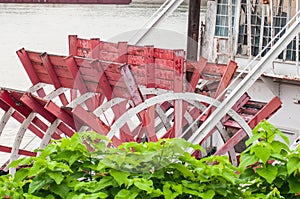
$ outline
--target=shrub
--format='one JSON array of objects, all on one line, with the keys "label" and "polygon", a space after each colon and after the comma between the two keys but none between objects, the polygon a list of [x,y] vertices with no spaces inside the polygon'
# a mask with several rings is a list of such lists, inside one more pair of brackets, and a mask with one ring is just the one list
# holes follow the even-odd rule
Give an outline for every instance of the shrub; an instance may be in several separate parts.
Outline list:
[{"label": "shrub", "polygon": [[[288,139],[272,125],[264,121],[254,129],[252,138],[247,141],[248,149],[241,154],[241,162],[239,167],[233,167],[227,156],[211,156],[197,160],[188,153],[188,149],[201,150],[200,145],[193,145],[182,139],[162,139],[157,142],[143,143],[125,143],[117,148],[107,147],[108,142],[106,138],[90,131],[82,134],[76,134],[70,138],[65,138],[59,141],[55,141],[48,145],[45,149],[40,151],[40,156],[20,159],[11,163],[9,167],[19,167],[25,165],[18,170],[13,179],[8,175],[0,178],[5,186],[0,186],[0,196],[8,196],[15,198],[98,198],[132,199],[137,198],[202,198],[206,199],[219,198],[243,199],[260,198],[295,198],[300,191],[298,186],[300,166],[299,157],[299,149],[292,151],[288,148]],[[276,135],[281,136],[286,143],[275,140]],[[88,151],[86,144],[93,148],[93,152]]]}]

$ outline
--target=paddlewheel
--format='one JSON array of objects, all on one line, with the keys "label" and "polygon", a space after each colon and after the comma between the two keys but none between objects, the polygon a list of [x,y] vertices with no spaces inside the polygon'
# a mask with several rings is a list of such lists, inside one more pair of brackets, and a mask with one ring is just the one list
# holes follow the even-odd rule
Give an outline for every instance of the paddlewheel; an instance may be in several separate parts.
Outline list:
[{"label": "paddlewheel", "polygon": [[[202,56],[197,63],[185,60],[185,52],[181,50],[160,49],[153,46],[134,46],[123,42],[115,43],[105,42],[98,39],[82,39],[73,34],[69,38],[69,56],[54,55],[43,52],[35,52],[23,49],[18,50],[17,54],[32,84],[28,91],[20,91],[7,88],[1,88],[0,95],[0,106],[3,112],[0,124],[0,135],[4,136],[9,120],[14,120],[16,132],[11,145],[7,143],[0,145],[0,153],[9,153],[9,158],[1,168],[5,170],[8,163],[22,156],[35,156],[34,148],[44,148],[51,139],[59,139],[72,136],[76,132],[91,130],[104,135],[111,139],[114,146],[119,146],[122,142],[137,141],[135,142],[156,141],[161,138],[182,137],[192,142],[194,133],[210,114],[226,96],[225,90],[232,80],[237,68],[237,64],[231,61],[226,65],[208,63]],[[251,129],[261,120],[269,117],[281,107],[281,101],[276,97],[267,103],[253,101],[246,92],[236,103],[228,113],[200,143],[210,152],[217,154],[229,154],[233,164],[237,164],[237,154],[243,150],[243,142],[251,133]],[[200,157],[206,154],[196,153],[193,154]],[[31,139],[26,139],[29,134]]]}]

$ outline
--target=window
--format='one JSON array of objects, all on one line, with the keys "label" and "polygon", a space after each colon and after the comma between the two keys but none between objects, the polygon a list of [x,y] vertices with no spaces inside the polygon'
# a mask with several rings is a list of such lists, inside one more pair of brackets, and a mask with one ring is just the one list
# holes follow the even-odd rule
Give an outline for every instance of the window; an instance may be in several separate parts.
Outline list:
[{"label": "window", "polygon": [[[217,9],[216,23],[215,36],[226,37],[228,37],[228,27],[229,29],[228,20],[228,0],[218,0]],[[234,17],[236,5],[236,0],[232,0],[232,28],[234,25]]]}]

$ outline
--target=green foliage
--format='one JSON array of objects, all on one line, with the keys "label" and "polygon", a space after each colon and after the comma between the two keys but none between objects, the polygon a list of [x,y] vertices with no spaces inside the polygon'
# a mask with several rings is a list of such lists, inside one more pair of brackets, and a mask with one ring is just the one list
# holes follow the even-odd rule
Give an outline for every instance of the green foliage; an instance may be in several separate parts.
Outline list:
[{"label": "green foliage", "polygon": [[[243,191],[248,193],[249,197],[266,198],[285,198],[289,199],[298,197],[297,194],[300,193],[299,183],[300,183],[299,177],[300,165],[299,147],[295,150],[291,151],[288,146],[289,142],[288,138],[280,131],[266,121],[262,121],[257,127],[253,129],[253,137],[249,139],[246,143],[248,147],[241,155],[241,160],[240,167],[243,171],[240,176],[240,181],[245,184]],[[280,142],[274,138],[280,138],[285,142]]]},{"label": "green foliage", "polygon": [[[117,148],[107,147],[109,140],[102,136],[92,132],[88,132],[81,134],[76,134],[71,138],[66,138],[49,144],[45,149],[40,151],[40,156],[20,159],[11,163],[10,167],[23,167],[16,172],[14,179],[9,175],[0,177],[0,197],[21,198],[46,198],[50,199],[63,198],[67,199],[78,198],[86,199],[101,198],[127,199],[162,198],[170,199],[192,198],[215,199],[228,198],[232,199],[283,198],[296,198],[300,190],[299,186],[300,161],[299,148],[292,152],[287,145],[288,139],[272,125],[264,121],[254,129],[252,138],[247,141],[248,147],[241,155],[241,162],[239,167],[232,166],[227,156],[211,156],[197,160],[188,153],[188,149],[201,150],[200,145],[193,145],[182,139],[162,139],[157,142],[143,143],[125,143]],[[286,143],[275,140],[276,136],[281,137]],[[94,149],[92,152],[87,150],[87,146]]]},{"label": "green foliage", "polygon": [[22,182],[15,182],[11,176],[10,175],[6,175],[4,176],[0,176],[0,198],[10,197],[11,198],[23,198],[23,191],[21,187],[25,184]]}]

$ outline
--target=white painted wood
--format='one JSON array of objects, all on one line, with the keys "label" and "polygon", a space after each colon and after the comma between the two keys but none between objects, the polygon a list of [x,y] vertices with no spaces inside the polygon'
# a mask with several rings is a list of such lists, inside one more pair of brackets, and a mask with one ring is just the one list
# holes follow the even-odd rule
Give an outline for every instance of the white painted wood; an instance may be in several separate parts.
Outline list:
[{"label": "white painted wood", "polygon": [[47,84],[43,83],[40,82],[36,84],[31,87],[27,90],[28,92],[33,93],[39,90],[40,89],[44,88],[46,85]]},{"label": "white painted wood", "polygon": [[[48,128],[44,135],[42,139],[39,147],[40,149],[44,149],[49,143],[53,134],[57,129],[61,122],[61,120],[57,119],[48,127]],[[39,155],[39,154],[40,153],[36,154]]]},{"label": "white painted wood", "polygon": [[241,5],[241,0],[236,0],[236,5],[235,16],[234,21],[235,19],[233,32],[234,38],[233,44],[234,42],[233,51],[234,55],[238,54],[237,53],[238,40],[239,34],[240,19]]},{"label": "white painted wood", "polygon": [[87,92],[89,93],[86,93],[78,97],[68,104],[68,107],[73,108],[74,108],[78,105],[80,105],[84,103],[85,101],[94,96],[95,96],[95,93]]},{"label": "white painted wood", "polygon": [[175,119],[174,117],[175,122],[174,120],[175,126],[174,130],[175,132],[175,137],[180,137],[182,134],[182,130],[183,114],[184,116],[183,111],[183,101],[181,100],[176,100],[174,103],[174,115]]},{"label": "white painted wood", "polygon": [[155,109],[156,112],[161,120],[163,125],[165,129],[170,129],[171,127],[170,120],[167,116],[166,114],[158,104]]},{"label": "white painted wood", "polygon": [[214,47],[215,39],[214,41],[215,31],[216,17],[210,17],[212,16],[216,16],[217,12],[217,2],[215,1],[208,1],[206,10],[207,9],[205,21],[205,29],[203,37],[202,52],[202,56],[207,58],[209,62],[214,62],[215,58],[215,50],[216,48]]},{"label": "white painted wood", "polygon": [[249,59],[252,57],[251,54],[251,47],[252,49],[251,44],[252,46],[251,38],[251,34],[252,36],[251,31],[251,1],[249,0],[247,0],[247,44]]},{"label": "white painted wood", "polygon": [[14,109],[11,107],[10,106],[9,111],[8,109],[2,117],[0,121],[0,137],[2,133],[4,128],[5,128],[5,126],[7,123],[9,119],[12,115],[14,113]]},{"label": "white painted wood", "polygon": [[[34,119],[36,114],[32,112],[33,113],[30,113],[28,117],[24,120],[19,129],[14,140],[14,141],[10,157],[10,162],[14,161],[14,160],[18,159],[19,155],[19,149],[25,133],[33,119]],[[16,170],[16,168],[10,168],[9,171],[10,174],[13,175],[15,174]]]},{"label": "white painted wood", "polygon": [[43,99],[47,100],[51,100],[66,92],[70,90],[71,89],[60,87],[62,88],[57,89],[46,95]]},{"label": "white painted wood", "polygon": [[127,100],[128,99],[122,98],[115,98],[111,99],[111,100],[104,103],[93,111],[93,113],[97,116],[99,116],[103,114],[108,110],[115,106],[116,105],[117,105]]},{"label": "white painted wood", "polygon": [[[194,93],[167,93],[146,100],[142,103],[135,107],[129,110],[125,113],[111,126],[111,130],[108,132],[107,137],[111,139],[114,135],[118,137],[119,137],[118,132],[118,128],[119,129],[126,123],[131,119],[130,118],[134,116],[143,110],[147,109],[147,108],[165,101],[175,100],[192,101],[192,100],[207,103],[217,107],[221,103],[214,99],[209,97]],[[228,116],[229,115],[244,129],[247,134],[251,136],[251,129],[245,121],[234,111],[230,109],[228,112]],[[196,142],[192,142],[195,143],[200,143],[200,141]],[[181,135],[184,136],[184,134]]]}]

